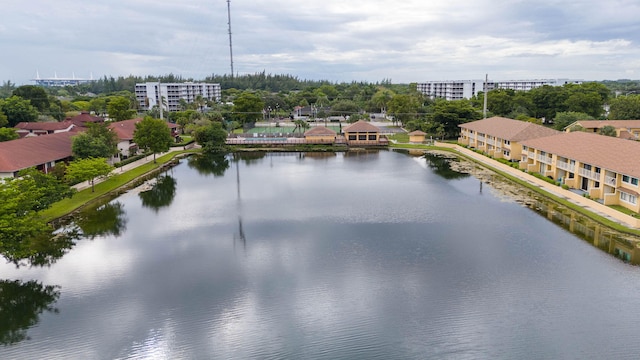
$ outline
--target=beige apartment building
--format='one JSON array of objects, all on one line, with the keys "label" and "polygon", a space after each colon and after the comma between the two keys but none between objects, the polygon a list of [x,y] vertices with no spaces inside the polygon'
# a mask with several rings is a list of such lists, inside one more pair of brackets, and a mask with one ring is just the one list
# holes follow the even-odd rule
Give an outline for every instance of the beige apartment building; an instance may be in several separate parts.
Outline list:
[{"label": "beige apartment building", "polygon": [[565,184],[571,188],[582,190],[592,198],[597,200],[605,205],[618,205],[640,213],[640,206],[638,200],[640,193],[639,183],[640,173],[640,142],[583,132],[571,132],[522,141],[522,149],[520,167],[529,172],[536,172]]},{"label": "beige apartment building", "polygon": [[533,123],[516,120],[500,117],[493,117],[485,119],[471,122],[460,125],[461,130],[461,134],[458,141],[461,145],[465,145],[482,151],[495,158],[501,158],[513,161],[520,161],[522,152],[522,141],[558,134],[558,131]]}]

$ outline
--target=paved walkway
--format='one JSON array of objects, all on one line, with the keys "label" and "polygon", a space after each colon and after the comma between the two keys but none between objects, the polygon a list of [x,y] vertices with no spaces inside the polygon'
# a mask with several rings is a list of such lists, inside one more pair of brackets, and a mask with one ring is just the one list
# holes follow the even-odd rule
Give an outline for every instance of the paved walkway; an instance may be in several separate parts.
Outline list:
[{"label": "paved walkway", "polygon": [[588,199],[578,194],[542,180],[524,172],[463,147],[453,144],[436,142],[435,146],[447,147],[487,165],[527,182],[532,185],[536,186],[551,194],[585,208],[589,211],[608,219],[628,227],[637,229],[640,228],[640,219],[635,218],[590,199]]},{"label": "paved walkway", "polygon": [[[149,154],[148,156],[125,165],[117,168],[112,171],[110,175],[116,175],[130,170],[140,166],[148,163],[153,162],[154,156]],[[78,191],[80,191],[91,187],[91,183],[89,181],[85,181],[72,186],[74,188]],[[183,147],[173,147],[167,152],[156,154],[156,159],[166,154],[173,152],[185,150]],[[95,178],[95,185],[105,180],[105,177]]]}]

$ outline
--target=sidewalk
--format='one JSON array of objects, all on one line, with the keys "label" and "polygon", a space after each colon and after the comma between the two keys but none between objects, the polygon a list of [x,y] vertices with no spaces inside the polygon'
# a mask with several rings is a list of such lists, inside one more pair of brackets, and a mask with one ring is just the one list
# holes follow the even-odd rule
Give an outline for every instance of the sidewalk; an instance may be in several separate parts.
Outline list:
[{"label": "sidewalk", "polygon": [[[153,162],[154,157],[152,154],[143,158],[130,163],[120,167],[116,168],[112,171],[110,175],[115,175],[123,173],[140,166],[149,163]],[[88,181],[84,181],[71,187],[79,191],[89,188],[93,185]],[[169,153],[183,150],[183,147],[172,147],[168,152],[160,153],[156,154],[156,158],[158,158]],[[107,177],[100,177],[95,179],[95,185],[105,180]]]}]

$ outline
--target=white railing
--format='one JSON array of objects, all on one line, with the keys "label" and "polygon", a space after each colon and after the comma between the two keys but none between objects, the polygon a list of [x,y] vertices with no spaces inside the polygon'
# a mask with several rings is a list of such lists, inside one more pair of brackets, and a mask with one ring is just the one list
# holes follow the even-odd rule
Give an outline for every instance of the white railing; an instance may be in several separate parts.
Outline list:
[{"label": "white railing", "polygon": [[495,140],[491,139],[487,139],[487,143],[491,145],[495,145]]},{"label": "white railing", "polygon": [[579,173],[581,176],[600,181],[600,173],[599,173],[584,169],[585,168],[580,168],[579,171]]},{"label": "white railing", "polygon": [[539,154],[537,157],[537,160],[544,163],[549,164],[553,163],[552,162],[552,158],[544,155]]},{"label": "white railing", "polygon": [[536,152],[533,152],[529,151],[528,153],[528,157],[532,159],[535,159],[536,158],[535,153]]},{"label": "white railing", "polygon": [[560,162],[557,162],[557,167],[560,169],[571,172],[575,172],[575,164],[570,164],[566,162],[562,161],[558,161]]},{"label": "white railing", "polygon": [[615,177],[607,176],[605,176],[605,183],[610,186],[615,186],[617,182]]},{"label": "white railing", "polygon": [[477,138],[478,141],[482,141],[483,143],[485,141],[485,137],[484,136],[480,136],[480,134]]}]

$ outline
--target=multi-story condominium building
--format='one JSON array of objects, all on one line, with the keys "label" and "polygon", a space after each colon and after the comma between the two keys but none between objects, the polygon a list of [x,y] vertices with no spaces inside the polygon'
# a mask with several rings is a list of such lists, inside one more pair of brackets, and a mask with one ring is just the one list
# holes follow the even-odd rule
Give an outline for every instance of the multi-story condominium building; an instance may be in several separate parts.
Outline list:
[{"label": "multi-story condominium building", "polygon": [[220,84],[214,83],[194,83],[190,82],[182,83],[168,83],[148,82],[136,84],[135,89],[136,99],[140,109],[151,109],[160,103],[160,98],[164,98],[164,105],[163,109],[170,111],[180,111],[180,99],[192,104],[199,95],[206,100],[219,102],[221,99],[221,88]]},{"label": "multi-story condominium building", "polygon": [[616,136],[625,139],[640,140],[640,120],[579,120],[565,127],[564,130],[568,132],[578,129],[588,132],[599,133],[601,129],[607,126],[613,127],[616,131]]},{"label": "multi-story condominium building", "polygon": [[637,199],[640,194],[639,182],[640,176],[640,142],[583,132],[572,132],[523,141],[520,167],[530,172],[536,172],[556,180],[573,188],[582,190],[592,198],[601,202],[605,205],[619,205],[640,213],[640,204]]},{"label": "multi-story condominium building", "polygon": [[[436,98],[443,98],[447,100],[452,100],[469,99],[474,96],[483,91],[485,86],[484,80],[457,80],[455,81],[434,81],[419,83],[417,85],[417,90],[433,99]],[[581,84],[582,80],[558,79],[538,79],[536,80],[518,80],[496,81],[489,81],[486,83],[487,91],[498,89],[510,89],[518,91],[526,91],[546,85],[555,86],[562,86],[566,84]]]},{"label": "multi-story condominium building", "polygon": [[501,158],[513,161],[521,161],[522,146],[521,143],[524,140],[533,139],[546,136],[555,135],[558,131],[533,123],[521,121],[500,117],[490,118],[471,122],[460,125],[461,130],[461,134],[458,140],[459,143],[482,151],[495,158]]}]

